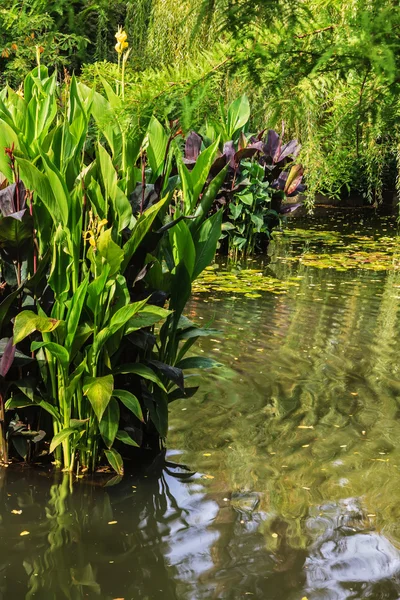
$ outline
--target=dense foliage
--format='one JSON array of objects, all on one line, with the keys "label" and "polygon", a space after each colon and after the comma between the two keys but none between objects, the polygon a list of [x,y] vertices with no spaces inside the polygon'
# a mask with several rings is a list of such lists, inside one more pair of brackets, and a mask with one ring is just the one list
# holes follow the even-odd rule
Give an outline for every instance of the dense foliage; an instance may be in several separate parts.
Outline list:
[{"label": "dense foliage", "polygon": [[[1,189],[0,194],[0,227],[3,300],[0,305],[0,325],[2,330],[1,391],[2,457],[7,460],[7,439],[23,458],[29,458],[48,431],[42,411],[50,415],[53,435],[49,450],[65,469],[95,470],[103,456],[120,475],[123,469],[121,454],[126,454],[125,446],[155,446],[168,435],[168,403],[178,398],[191,396],[198,388],[185,387],[183,370],[213,366],[214,362],[202,357],[184,357],[200,335],[208,335],[182,316],[193,282],[214,256],[221,229],[222,211],[207,216],[222,180],[209,174],[218,143],[200,153],[193,175],[194,186],[190,194],[183,194],[172,166],[181,149],[174,141],[180,131],[166,131],[153,116],[140,130],[132,129],[115,112],[123,101],[123,82],[118,84],[119,94],[105,83],[108,98],[70,78],[58,92],[55,78],[41,65],[26,77],[20,95],[5,87],[0,96],[0,146],[6,151],[0,154]],[[103,143],[87,144],[91,119]],[[11,422],[5,419],[4,409],[16,413]],[[119,30],[117,40],[123,46],[126,34]],[[19,411],[28,407],[31,411],[21,420]]]}]

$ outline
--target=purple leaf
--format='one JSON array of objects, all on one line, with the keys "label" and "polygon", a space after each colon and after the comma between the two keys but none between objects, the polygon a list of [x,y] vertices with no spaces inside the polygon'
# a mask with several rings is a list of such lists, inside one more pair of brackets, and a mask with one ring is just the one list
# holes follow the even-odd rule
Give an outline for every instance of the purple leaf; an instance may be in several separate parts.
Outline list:
[{"label": "purple leaf", "polygon": [[278,177],[271,185],[272,188],[275,189],[283,191],[285,188],[288,176],[288,172],[284,171],[280,173]]},{"label": "purple leaf", "polygon": [[278,134],[273,130],[268,130],[267,139],[264,149],[265,154],[273,159],[274,162],[276,162],[275,157],[279,156],[281,149],[281,140]]},{"label": "purple leaf", "polygon": [[17,189],[19,196],[19,211],[25,208],[26,204],[25,197],[26,199],[26,192],[25,187],[22,181],[18,181],[18,186],[14,183],[0,190],[0,212],[2,216],[11,216],[17,212]]},{"label": "purple leaf", "polygon": [[214,177],[226,166],[228,159],[226,155],[222,154],[215,159],[211,167],[210,172],[210,176]]},{"label": "purple leaf", "polygon": [[195,163],[200,153],[202,141],[202,137],[197,134],[196,132],[192,131],[188,136],[186,140],[185,147],[184,160],[191,163]]},{"label": "purple leaf", "polygon": [[246,158],[250,158],[256,154],[258,152],[262,151],[263,149],[264,144],[261,142],[257,142],[257,143],[250,145],[245,148],[242,149],[237,151],[234,157],[236,165],[238,165],[241,160]]},{"label": "purple leaf", "polygon": [[0,361],[0,376],[5,377],[9,370],[14,360],[16,348],[13,344],[13,337],[10,337],[4,349],[4,351]]},{"label": "purple leaf", "polygon": [[279,156],[275,162],[279,162],[281,161],[290,155],[294,156],[298,154],[300,150],[301,146],[298,142],[297,140],[291,140],[291,141],[285,144],[281,149]]},{"label": "purple leaf", "polygon": [[300,202],[297,203],[290,204],[284,205],[283,204],[279,210],[280,215],[281,214],[286,214],[294,212],[295,210],[301,206],[302,206],[302,203]]},{"label": "purple leaf", "polygon": [[234,143],[231,139],[231,141],[226,142],[223,147],[223,153],[226,157],[227,162],[229,162],[230,166],[235,170],[237,166],[235,160],[235,152],[236,154]]}]

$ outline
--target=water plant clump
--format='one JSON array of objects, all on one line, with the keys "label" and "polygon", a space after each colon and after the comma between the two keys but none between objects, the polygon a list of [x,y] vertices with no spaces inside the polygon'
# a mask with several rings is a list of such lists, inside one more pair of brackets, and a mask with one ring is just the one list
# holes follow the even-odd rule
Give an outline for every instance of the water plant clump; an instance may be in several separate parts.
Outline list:
[{"label": "water plant clump", "polygon": [[[118,474],[123,474],[123,457],[134,447],[159,447],[168,433],[168,404],[179,397],[189,398],[198,389],[185,386],[184,369],[211,367],[216,361],[185,356],[200,335],[208,334],[182,316],[193,282],[213,258],[221,230],[221,210],[209,216],[209,208],[221,182],[209,176],[213,148],[201,152],[202,171],[193,194],[185,193],[173,171],[173,160],[180,147],[174,142],[180,130],[166,131],[156,119],[150,118],[140,130],[132,129],[120,113],[124,90],[124,59],[127,54],[123,30],[118,32],[117,51],[121,58],[121,77],[114,89],[105,85],[106,97],[69,77],[58,90],[56,75],[40,64],[26,77],[21,95],[6,87],[0,95],[0,145],[6,152],[0,154],[2,184],[0,193],[1,283],[0,325],[2,335],[1,384],[2,461],[7,462],[10,450],[29,460],[37,454],[54,454],[56,464],[67,470],[95,471],[105,459]],[[91,127],[96,126],[98,142],[88,144]]]}]

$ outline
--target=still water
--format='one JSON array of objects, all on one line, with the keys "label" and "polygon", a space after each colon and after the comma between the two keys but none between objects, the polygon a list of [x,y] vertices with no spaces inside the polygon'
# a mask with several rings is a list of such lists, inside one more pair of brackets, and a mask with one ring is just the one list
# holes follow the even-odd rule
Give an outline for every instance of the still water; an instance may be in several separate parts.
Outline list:
[{"label": "still water", "polygon": [[222,263],[207,271],[187,310],[189,318],[219,330],[221,334],[202,339],[197,351],[220,361],[221,367],[191,379],[202,387],[195,397],[172,406],[168,455],[113,487],[102,487],[98,481],[76,483],[67,476],[51,480],[36,469],[8,470],[0,474],[0,598],[6,600],[73,600],[93,598],[108,600],[179,600],[252,598],[262,600],[395,600],[400,598],[400,385],[399,359],[400,251],[394,218],[374,220],[364,215],[343,212],[327,221],[294,222],[270,247],[268,258],[243,265],[241,270]]}]

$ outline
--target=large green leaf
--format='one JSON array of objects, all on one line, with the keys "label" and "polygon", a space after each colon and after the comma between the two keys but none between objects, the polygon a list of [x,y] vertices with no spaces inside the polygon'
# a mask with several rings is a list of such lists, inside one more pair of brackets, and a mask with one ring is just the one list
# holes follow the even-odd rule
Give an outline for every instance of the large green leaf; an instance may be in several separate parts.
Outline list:
[{"label": "large green leaf", "polygon": [[[120,412],[118,403],[116,399],[112,397],[109,403],[99,424],[99,429],[103,440],[107,448],[111,448],[114,442],[119,426]],[[114,390],[113,396],[116,395]]]},{"label": "large green leaf", "polygon": [[195,207],[198,199],[208,178],[215,156],[218,150],[219,140],[219,136],[216,141],[207,148],[201,152],[196,161],[196,163],[191,173],[191,179],[193,184],[193,188],[192,211]]},{"label": "large green leaf", "polygon": [[79,323],[86,296],[89,280],[89,276],[87,275],[78,288],[76,292],[73,296],[71,302],[66,318],[67,334],[65,342],[65,346],[68,351],[71,349]]},{"label": "large green leaf", "polygon": [[124,258],[124,252],[119,245],[115,243],[112,239],[112,230],[111,228],[102,232],[97,241],[97,251],[99,255],[107,262],[110,267],[109,277],[113,277],[119,270],[122,262]]},{"label": "large green leaf", "polygon": [[123,430],[119,430],[117,433],[116,438],[124,444],[136,447],[140,447],[138,443],[130,437],[130,436],[127,432]]},{"label": "large green leaf", "polygon": [[152,172],[152,181],[153,183],[161,172],[166,153],[168,141],[168,137],[161,123],[154,117],[150,121],[148,128],[148,138],[149,144],[147,150],[147,156]]},{"label": "large green leaf", "polygon": [[138,363],[131,363],[120,366],[113,371],[116,374],[135,374],[154,383],[164,391],[166,392],[165,387],[158,376],[157,376],[153,370],[145,365]]},{"label": "large green leaf", "polygon": [[192,276],[192,280],[195,280],[201,273],[211,262],[215,255],[217,244],[221,234],[222,214],[222,210],[220,210],[205,221],[196,232],[194,236],[194,244],[196,256]]},{"label": "large green leaf", "polygon": [[56,343],[52,342],[32,342],[31,347],[31,351],[33,352],[43,347],[48,350],[51,355],[58,360],[64,369],[67,370],[69,366],[69,353],[66,348]]},{"label": "large green leaf", "polygon": [[191,233],[187,224],[183,221],[179,221],[174,227],[169,230],[169,237],[175,266],[179,265],[183,261],[190,276],[192,276],[195,260],[196,253]]},{"label": "large green leaf", "polygon": [[130,238],[125,244],[123,248],[124,252],[124,259],[121,271],[125,270],[140,244],[150,229],[157,215],[170,199],[169,194],[157,203],[145,211],[138,219],[133,230]]},{"label": "large green leaf", "polygon": [[103,95],[97,92],[93,93],[91,89],[80,82],[78,85],[78,90],[82,98],[87,99],[90,97],[92,98],[91,108],[91,112],[99,129],[105,137],[111,149],[114,159],[117,160],[121,157],[122,143],[122,133],[113,109],[111,105]]},{"label": "large green leaf", "polygon": [[167,318],[172,312],[172,311],[153,305],[149,305],[147,304],[132,318],[128,321],[126,331],[125,330],[126,335],[133,332],[143,328],[152,326],[156,323]]},{"label": "large green leaf", "polygon": [[195,231],[201,224],[207,216],[218,193],[226,177],[229,167],[228,163],[213,179],[207,187],[196,210],[195,215],[196,218],[190,223],[190,227],[191,231]]},{"label": "large green leaf", "polygon": [[142,410],[139,401],[136,396],[134,396],[131,392],[124,390],[113,390],[113,396],[117,398],[141,421],[144,422]]},{"label": "large green leaf", "polygon": [[84,381],[84,388],[83,386],[84,393],[88,398],[91,404],[99,422],[101,422],[104,413],[109,403],[112,396],[114,384],[114,380],[112,375],[105,375],[107,376],[92,378],[94,377],[86,377]]},{"label": "large green leaf", "polygon": [[55,449],[63,442],[69,438],[72,434],[76,433],[76,429],[71,427],[70,427],[63,429],[53,437],[53,438],[50,445],[50,453],[54,452]]},{"label": "large green leaf", "polygon": [[[37,167],[27,160],[22,158],[15,158],[19,167],[21,176],[27,188],[36,193],[45,205],[55,224],[62,223],[67,226],[68,220],[68,203],[65,202],[65,193],[61,194],[60,199],[55,195],[52,190],[50,179],[40,171]],[[57,178],[54,175],[53,179]]]},{"label": "large green leaf", "polygon": [[205,369],[217,367],[221,367],[222,365],[213,359],[204,357],[193,356],[195,357],[189,357],[182,360],[175,366],[183,370],[186,369]]},{"label": "large green leaf", "polygon": [[39,316],[32,311],[27,310],[18,314],[15,319],[14,328],[14,343],[15,345],[20,342],[33,332],[37,331],[44,333],[52,332],[60,325],[61,321],[47,317]]},{"label": "large green leaf", "polygon": [[121,456],[116,450],[112,448],[113,449],[105,450],[105,455],[110,465],[117,473],[118,474],[122,476],[124,474],[123,461]]},{"label": "large green leaf", "polygon": [[233,137],[235,133],[247,123],[250,117],[250,107],[248,99],[246,95],[243,95],[232,102],[228,109],[227,122],[227,134],[229,138]]}]

